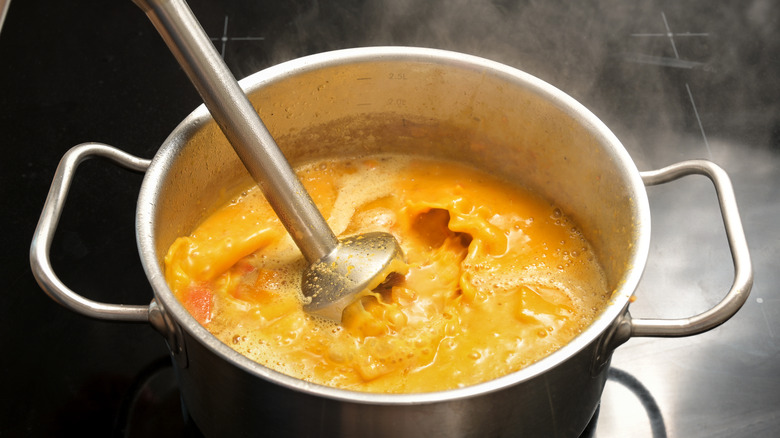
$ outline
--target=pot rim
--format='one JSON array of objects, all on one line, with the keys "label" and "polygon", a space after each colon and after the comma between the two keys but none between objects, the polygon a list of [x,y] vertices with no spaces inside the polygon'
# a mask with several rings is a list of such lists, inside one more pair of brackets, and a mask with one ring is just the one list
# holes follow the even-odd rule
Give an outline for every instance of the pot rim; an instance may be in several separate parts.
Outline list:
[{"label": "pot rim", "polygon": [[249,359],[222,342],[197,322],[178,301],[168,287],[155,250],[154,212],[162,178],[169,169],[178,149],[182,147],[194,132],[213,118],[202,103],[179,124],[163,143],[148,168],[140,191],[136,219],[136,235],[143,268],[154,290],[155,298],[179,326],[213,352],[247,372],[260,378],[291,389],[334,400],[366,404],[403,405],[431,403],[464,399],[491,393],[534,378],[563,363],[604,334],[623,313],[642,275],[649,251],[650,229],[650,213],[646,190],[635,164],[616,136],[589,110],[571,97],[555,87],[529,74],[497,62],[474,56],[440,49],[393,46],[389,47],[366,47],[331,51],[298,58],[264,69],[238,82],[247,93],[297,74],[328,67],[378,61],[409,61],[426,62],[488,72],[545,97],[550,103],[588,129],[600,143],[609,149],[617,164],[627,172],[629,189],[633,206],[637,240],[633,244],[633,252],[622,283],[616,288],[607,306],[585,331],[548,356],[520,370],[492,380],[461,388],[433,392],[393,394],[358,392],[311,383],[275,371]]}]

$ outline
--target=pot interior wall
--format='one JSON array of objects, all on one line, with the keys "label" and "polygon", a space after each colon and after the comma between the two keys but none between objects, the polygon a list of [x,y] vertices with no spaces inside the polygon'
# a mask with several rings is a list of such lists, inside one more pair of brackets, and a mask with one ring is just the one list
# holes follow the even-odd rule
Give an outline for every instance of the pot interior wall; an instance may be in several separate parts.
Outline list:
[{"label": "pot interior wall", "polygon": [[[315,69],[305,65],[292,72],[274,68],[243,81],[251,100],[289,160],[294,163],[331,156],[352,156],[382,152],[426,155],[470,163],[504,179],[528,187],[556,204],[577,222],[603,263],[611,289],[619,288],[634,255],[631,243],[637,240],[636,209],[628,174],[625,161],[616,150],[622,148],[607,130],[594,127],[595,118],[577,113],[579,106],[548,85],[516,71],[496,70],[459,62],[409,58],[393,59],[380,58],[347,63],[331,62]],[[156,251],[159,264],[175,238],[190,232],[203,217],[249,182],[249,177],[217,126],[203,113],[182,123],[158,155],[171,159],[160,186],[160,203],[155,212]]]}]

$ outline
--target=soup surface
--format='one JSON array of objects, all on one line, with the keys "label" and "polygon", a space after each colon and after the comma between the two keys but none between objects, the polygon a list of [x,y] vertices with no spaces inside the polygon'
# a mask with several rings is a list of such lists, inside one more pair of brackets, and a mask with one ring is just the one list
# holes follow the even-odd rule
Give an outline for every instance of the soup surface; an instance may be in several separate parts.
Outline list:
[{"label": "soup surface", "polygon": [[529,192],[457,163],[396,156],[375,157],[311,163],[296,170],[335,234],[345,236],[372,231],[390,232],[399,240],[408,264],[375,291],[367,291],[345,309],[341,324],[315,318],[302,311],[301,272],[307,264],[257,187],[249,188],[211,215],[190,235],[176,240],[165,257],[166,279],[179,300],[210,332],[239,352],[271,368],[307,381],[358,391],[408,393],[456,388],[496,378],[531,364],[569,342],[591,322],[609,298],[603,274],[586,240],[560,209]]}]

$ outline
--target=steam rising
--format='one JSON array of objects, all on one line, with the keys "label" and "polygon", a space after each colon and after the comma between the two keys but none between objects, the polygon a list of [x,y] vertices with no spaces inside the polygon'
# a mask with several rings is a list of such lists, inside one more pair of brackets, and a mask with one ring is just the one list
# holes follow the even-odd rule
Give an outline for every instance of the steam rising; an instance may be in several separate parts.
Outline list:
[{"label": "steam rising", "polygon": [[[623,2],[611,0],[590,0],[575,2],[540,0],[321,0],[289,2],[259,2],[232,6],[234,16],[259,17],[253,28],[243,32],[265,37],[263,44],[239,53],[240,64],[231,66],[239,78],[293,58],[336,49],[367,46],[400,45],[447,49],[491,59],[530,73],[558,87],[588,107],[615,132],[643,168],[668,164],[670,148],[678,158],[711,158],[718,161],[717,151],[710,157],[699,135],[679,135],[673,133],[698,134],[700,130],[692,106],[697,104],[702,129],[713,142],[718,135],[729,135],[752,144],[777,145],[780,131],[780,80],[769,90],[760,78],[776,70],[770,61],[745,71],[752,58],[780,62],[780,58],[766,54],[780,50],[780,3],[769,0],[755,0],[714,6],[705,1],[699,14],[694,7],[673,2]],[[707,100],[720,100],[715,107],[734,107],[733,115],[710,113]],[[752,110],[758,101],[778,110],[758,112]],[[755,127],[777,126],[773,134]],[[739,38],[731,38],[735,31],[744,34]]]},{"label": "steam rising", "polygon": [[[545,1],[537,1],[409,0],[376,0],[362,2],[312,1],[290,12],[289,24],[268,39],[272,46],[270,53],[272,64],[308,54],[349,47],[388,45],[399,45],[440,48],[481,56],[520,68],[554,83],[574,77],[593,76],[604,63],[609,48],[603,44],[604,22],[620,21],[626,13],[625,8],[601,7],[598,2],[574,2],[567,4]],[[580,86],[586,90],[590,85],[586,83]],[[635,7],[633,13],[641,14]]]}]

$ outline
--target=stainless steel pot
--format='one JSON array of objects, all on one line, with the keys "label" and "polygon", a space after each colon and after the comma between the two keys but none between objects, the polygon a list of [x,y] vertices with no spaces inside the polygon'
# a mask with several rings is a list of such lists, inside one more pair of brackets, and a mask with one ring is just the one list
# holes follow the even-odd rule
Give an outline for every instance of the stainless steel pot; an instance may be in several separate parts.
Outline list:
[{"label": "stainless steel pot", "polygon": [[[396,47],[351,49],[310,56],[269,68],[240,82],[286,155],[294,163],[317,158],[385,152],[426,155],[464,161],[532,189],[561,206],[577,221],[600,259],[614,294],[608,305],[589,328],[563,348],[527,368],[495,380],[460,389],[422,394],[364,394],[315,385],[277,373],[242,356],[210,334],[178,303],[163,279],[163,257],[174,238],[188,233],[213,209],[250,179],[203,105],[197,109],[171,133],[151,162],[131,156],[111,147],[92,143],[79,145],[67,153],[58,169],[32,243],[31,262],[40,286],[55,300],[77,312],[100,319],[150,322],[166,339],[176,367],[184,403],[199,428],[208,436],[447,436],[451,437],[528,436],[576,436],[583,430],[598,405],[612,351],[632,336],[686,336],[706,331],[728,320],[746,300],[752,284],[752,268],[731,185],[724,171],[709,161],[687,161],[653,172],[639,172],[618,139],[592,113],[556,88],[521,71],[476,57],[438,50]],[[138,203],[136,229],[141,258],[155,297],[149,306],[127,306],[93,302],[62,285],[50,266],[48,251],[73,173],[81,160],[102,155],[125,167],[146,172]],[[650,217],[645,185],[659,184],[693,173],[707,175],[715,184],[735,265],[735,281],[722,302],[701,315],[673,320],[631,318],[627,307],[645,266],[650,236]]]}]

